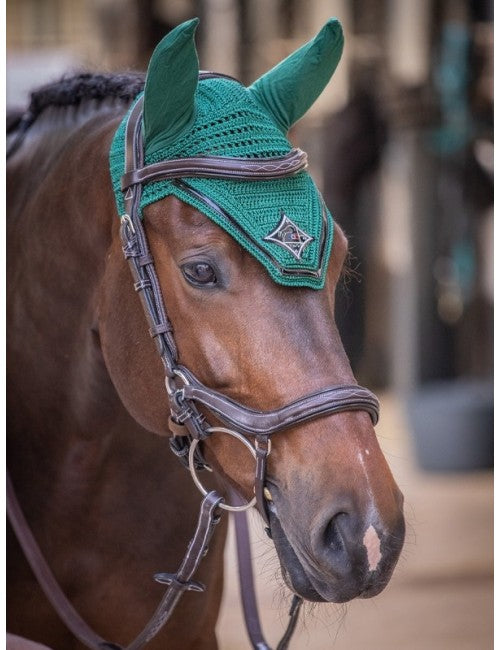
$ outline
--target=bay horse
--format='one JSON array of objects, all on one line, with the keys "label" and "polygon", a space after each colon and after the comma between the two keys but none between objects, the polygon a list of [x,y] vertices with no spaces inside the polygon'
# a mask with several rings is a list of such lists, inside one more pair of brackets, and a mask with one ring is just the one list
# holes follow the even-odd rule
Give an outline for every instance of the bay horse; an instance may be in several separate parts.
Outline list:
[{"label": "bay horse", "polygon": [[[79,75],[34,92],[29,111],[11,128],[7,178],[8,203],[7,350],[8,466],[15,492],[34,536],[59,585],[88,625],[124,647],[149,618],[162,591],[150,576],[179,565],[196,522],[200,498],[188,472],[168,450],[171,435],[177,455],[188,453],[191,470],[209,465],[214,472],[202,481],[229,501],[228,488],[259,508],[274,542],[285,582],[295,595],[310,601],[339,603],[377,595],[388,582],[402,548],[404,533],[402,498],[374,434],[374,402],[367,391],[356,385],[333,319],[335,294],[347,251],[347,239],[331,218],[306,170],[305,154],[289,146],[285,132],[307,110],[329,79],[340,57],[343,36],[337,21],[330,20],[319,35],[247,89],[228,77],[199,72],[194,44],[195,21],[189,21],[170,33],[154,53],[145,82],[143,75]],[[222,594],[225,522],[223,518],[195,578],[205,583],[205,592],[188,594],[147,648],[214,650],[217,646],[215,627]],[[58,650],[83,647],[59,619],[34,577],[10,528],[7,537],[8,630]],[[114,146],[124,171],[121,188],[109,167],[109,153]],[[222,112],[237,97],[238,107],[230,119],[246,118],[248,125],[231,126]],[[166,307],[162,320],[145,322],[153,299]],[[263,226],[246,219],[250,203],[254,214],[273,212]],[[204,118],[207,148],[192,152]],[[164,155],[181,138],[189,154]],[[145,234],[148,250],[135,253],[139,230]],[[240,147],[261,147],[243,154],[230,151],[238,137]],[[209,130],[221,124],[226,129],[217,136]],[[232,213],[222,207],[237,196]],[[126,260],[138,274],[132,280]],[[127,212],[117,217],[120,200]]]}]

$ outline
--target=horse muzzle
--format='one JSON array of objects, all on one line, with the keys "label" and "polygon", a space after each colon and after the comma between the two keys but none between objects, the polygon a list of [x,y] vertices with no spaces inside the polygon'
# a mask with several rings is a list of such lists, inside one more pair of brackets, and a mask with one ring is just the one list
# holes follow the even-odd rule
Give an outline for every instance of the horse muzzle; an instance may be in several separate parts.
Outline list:
[{"label": "horse muzzle", "polygon": [[[280,503],[283,499],[277,494],[278,490],[270,486],[274,501],[269,506],[270,526],[285,583],[296,594],[310,601],[321,602],[343,603],[358,598],[370,598],[381,592],[389,582],[403,546],[405,531],[404,516],[400,514],[389,530],[372,516],[366,517],[342,507],[334,508],[332,512],[325,515],[320,525],[306,524],[302,530],[296,519],[293,532],[285,531],[280,518]],[[288,514],[284,514],[283,521],[288,520]]]}]

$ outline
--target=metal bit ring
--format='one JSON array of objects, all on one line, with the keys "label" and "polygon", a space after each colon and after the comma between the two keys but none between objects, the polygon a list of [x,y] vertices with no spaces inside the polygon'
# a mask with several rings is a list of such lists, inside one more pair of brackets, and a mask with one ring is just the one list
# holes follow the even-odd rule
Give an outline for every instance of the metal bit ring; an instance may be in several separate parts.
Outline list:
[{"label": "metal bit ring", "polygon": [[[208,490],[206,490],[199,479],[195,467],[194,458],[195,450],[200,440],[193,439],[190,446],[188,458],[189,462],[189,469],[194,482],[197,487],[204,496],[208,495]],[[210,427],[207,431],[207,433],[214,433],[218,432],[228,434],[242,442],[251,453],[256,460],[256,451],[250,441],[241,434],[235,431],[222,427]],[[220,508],[228,511],[235,512],[244,511],[252,507],[256,504],[256,497],[254,496],[250,501],[245,504],[238,506],[229,505],[222,502],[219,505]]]}]

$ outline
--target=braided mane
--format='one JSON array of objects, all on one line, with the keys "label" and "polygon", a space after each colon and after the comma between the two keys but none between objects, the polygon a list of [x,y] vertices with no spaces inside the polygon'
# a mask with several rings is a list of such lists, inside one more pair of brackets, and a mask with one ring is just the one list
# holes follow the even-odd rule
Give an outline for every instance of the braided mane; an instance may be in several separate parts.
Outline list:
[{"label": "braided mane", "polygon": [[103,74],[83,73],[74,76],[64,77],[58,81],[42,86],[31,93],[29,107],[25,113],[12,115],[8,121],[7,134],[20,127],[24,130],[32,124],[47,107],[55,107],[78,106],[88,100],[103,101],[109,99],[116,99],[128,104],[144,88],[145,78],[144,73]]},{"label": "braided mane", "polygon": [[139,73],[117,74],[98,74],[84,73],[71,77],[66,77],[57,82],[46,85],[38,89],[31,94],[31,102],[28,110],[35,116],[39,114],[48,106],[75,106],[85,100],[94,99],[99,101],[109,98],[115,98],[130,102],[144,87],[145,75]]}]

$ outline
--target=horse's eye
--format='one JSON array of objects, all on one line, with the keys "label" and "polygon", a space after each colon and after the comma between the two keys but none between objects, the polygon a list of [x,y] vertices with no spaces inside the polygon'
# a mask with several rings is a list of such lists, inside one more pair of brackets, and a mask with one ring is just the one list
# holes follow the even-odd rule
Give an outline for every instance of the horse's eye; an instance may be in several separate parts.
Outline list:
[{"label": "horse's eye", "polygon": [[185,264],[181,267],[184,276],[188,282],[194,286],[200,287],[201,286],[214,286],[217,282],[216,272],[211,265],[205,262],[194,262]]}]

